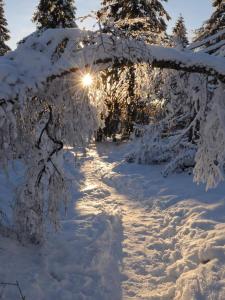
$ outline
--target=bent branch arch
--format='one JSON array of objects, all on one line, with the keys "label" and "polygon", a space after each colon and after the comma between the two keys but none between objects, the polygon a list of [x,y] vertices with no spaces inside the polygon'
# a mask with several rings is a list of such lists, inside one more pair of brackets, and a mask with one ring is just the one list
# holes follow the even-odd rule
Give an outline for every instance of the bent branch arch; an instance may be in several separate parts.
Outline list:
[{"label": "bent branch arch", "polygon": [[[166,68],[196,73],[201,73],[215,76],[225,84],[225,58],[213,56],[205,53],[195,53],[189,50],[181,51],[171,48],[149,45],[142,41],[124,39],[103,34],[83,31],[76,29],[49,29],[42,33],[36,32],[27,38],[19,45],[17,49],[4,57],[0,58],[0,99],[12,99],[17,98],[18,94],[28,91],[37,91],[50,82],[57,78],[61,78],[71,73],[75,73],[85,68],[93,68],[93,70],[102,70],[112,65],[115,60],[125,64],[130,64],[138,62],[145,62],[150,64],[154,67],[162,68]],[[83,44],[84,40],[89,41]]]},{"label": "bent branch arch", "polygon": [[[171,69],[184,71],[192,73],[198,73],[216,76],[220,81],[225,83],[225,58],[213,56],[206,53],[195,53],[189,50],[185,51],[181,51],[174,48],[167,48],[153,45],[149,45],[141,41],[133,40],[128,40],[105,35],[96,35],[94,45],[90,45],[83,48],[83,49],[76,53],[76,57],[71,56],[70,59],[71,59],[70,63],[75,65],[50,75],[46,80],[49,81],[62,77],[71,73],[75,73],[79,71],[79,67],[77,67],[76,61],[85,57],[85,61],[84,68],[89,68],[91,67],[96,70],[101,70],[113,64],[115,60],[127,65],[140,62],[141,63],[145,62],[151,64],[153,67]],[[67,57],[66,50],[65,48],[65,54]]]},{"label": "bent branch arch", "polygon": [[[154,67],[165,69],[171,69],[180,71],[184,71],[192,73],[197,73],[215,76],[222,82],[225,83],[225,58],[212,56],[204,53],[194,53],[190,51],[180,51],[176,49],[149,45],[139,42],[120,40],[111,45],[112,49],[115,48],[119,49],[121,48],[124,50],[117,53],[110,52],[112,50],[106,51],[104,47],[100,55],[96,54],[99,50],[99,47],[97,48],[92,47],[84,49],[82,55],[86,52],[90,53],[90,49],[98,58],[92,59],[84,65],[84,68],[89,68],[91,67],[96,70],[102,70],[112,65],[115,60],[119,60],[121,64],[127,65],[135,63],[141,63],[145,62],[150,64]],[[51,75],[46,80],[48,82],[58,78],[64,77],[70,73],[75,73],[79,71],[80,67],[72,67]]]}]

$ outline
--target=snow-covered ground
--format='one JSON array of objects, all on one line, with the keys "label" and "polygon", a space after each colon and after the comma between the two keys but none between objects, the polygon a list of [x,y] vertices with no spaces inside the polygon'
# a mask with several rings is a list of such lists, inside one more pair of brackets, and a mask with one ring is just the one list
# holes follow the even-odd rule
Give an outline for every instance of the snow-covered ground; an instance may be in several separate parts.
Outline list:
[{"label": "snow-covered ground", "polygon": [[[130,300],[225,300],[225,185],[221,184],[218,188],[205,193],[204,186],[196,186],[192,181],[192,176],[185,174],[176,174],[163,179],[160,166],[144,166],[126,163],[123,159],[128,147],[124,145],[119,146],[108,143],[90,147],[86,157],[79,157],[75,169],[73,153],[66,153],[65,162],[67,173],[73,181],[73,200],[69,206],[67,216],[62,215],[62,230],[57,234],[49,232],[44,247],[25,247],[10,239],[0,238],[0,282],[14,282],[18,281],[27,300]],[[7,286],[2,291],[0,285],[0,299],[15,300],[19,299],[19,291],[15,287]],[[2,187],[0,188],[1,198],[10,197],[10,186],[1,175]]]}]

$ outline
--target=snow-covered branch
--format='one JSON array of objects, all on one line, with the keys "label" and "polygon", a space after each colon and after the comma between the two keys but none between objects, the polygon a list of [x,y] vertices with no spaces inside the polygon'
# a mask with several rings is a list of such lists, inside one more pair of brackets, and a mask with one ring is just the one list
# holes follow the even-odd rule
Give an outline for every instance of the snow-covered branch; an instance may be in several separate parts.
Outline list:
[{"label": "snow-covered branch", "polygon": [[[175,69],[191,72],[204,73],[216,76],[225,83],[225,59],[221,57],[213,57],[204,53],[199,54],[188,51],[180,51],[176,49],[150,45],[146,45],[143,41],[129,40],[102,34],[95,34],[77,29],[49,29],[42,33],[36,32],[24,40],[15,51],[0,59],[0,98],[5,99],[10,99],[15,98],[18,94],[27,90],[35,92],[44,86],[48,82],[71,73],[77,72],[83,68],[87,67],[101,70],[112,64],[115,59],[127,64],[137,62],[150,62],[154,67]],[[83,45],[83,40],[91,41]],[[63,45],[63,50],[59,47]]]},{"label": "snow-covered branch", "polygon": [[194,42],[195,43],[190,44],[187,48],[189,50],[193,50],[201,47],[207,44],[212,44],[212,42],[218,40],[218,39],[221,40],[221,37],[225,35],[225,29],[221,30],[213,35],[211,35],[208,37],[202,40]]},{"label": "snow-covered branch", "polygon": [[[182,51],[172,48],[166,48],[153,45],[148,45],[141,41],[124,39],[101,34],[97,34],[92,37],[92,44],[71,53],[71,47],[65,50],[65,52],[61,59],[55,67],[52,74],[46,78],[49,81],[59,77],[63,77],[67,74],[79,71],[82,61],[85,63],[83,67],[92,67],[99,70],[103,69],[107,66],[112,64],[116,59],[125,64],[140,62],[148,62],[154,67],[181,70],[194,73],[203,73],[216,76],[223,82],[225,82],[225,59],[221,57],[216,58],[204,53],[199,54],[188,51]],[[65,57],[69,57],[69,59],[65,64]],[[45,34],[48,35],[53,33],[51,31]],[[68,38],[67,35],[63,38]]]}]

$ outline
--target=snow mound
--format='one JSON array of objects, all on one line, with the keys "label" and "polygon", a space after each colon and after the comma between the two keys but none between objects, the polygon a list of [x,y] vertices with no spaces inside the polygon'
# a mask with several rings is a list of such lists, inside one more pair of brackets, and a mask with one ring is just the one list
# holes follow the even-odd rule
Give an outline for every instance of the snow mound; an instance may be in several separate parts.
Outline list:
[{"label": "snow mound", "polygon": [[[0,282],[14,282],[18,281],[26,298],[36,300],[44,299],[75,300],[73,299],[92,300],[119,299],[120,295],[120,278],[119,274],[120,258],[120,246],[121,222],[119,216],[102,214],[99,215],[79,218],[75,220],[66,220],[62,222],[62,230],[59,236],[53,234],[51,238],[49,237],[44,248],[28,247],[23,247],[13,240],[1,238],[0,261],[1,266],[0,273]],[[8,286],[4,290],[2,299],[19,299],[18,289]]]}]

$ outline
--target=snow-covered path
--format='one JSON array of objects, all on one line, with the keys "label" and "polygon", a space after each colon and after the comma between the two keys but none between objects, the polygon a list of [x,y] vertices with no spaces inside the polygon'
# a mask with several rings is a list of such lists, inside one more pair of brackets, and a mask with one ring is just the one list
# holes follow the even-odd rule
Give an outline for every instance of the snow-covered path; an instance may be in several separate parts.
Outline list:
[{"label": "snow-covered path", "polygon": [[[99,146],[99,151],[94,148],[88,152],[89,159],[84,164],[82,168],[85,178],[83,189],[85,196],[78,202],[77,206],[81,214],[96,213],[117,214],[121,217],[122,227],[122,257],[120,269],[121,273],[121,279],[122,299],[160,299],[164,300],[177,299],[189,300],[194,299],[225,299],[225,266],[223,265],[225,252],[225,223],[219,224],[218,219],[218,212],[222,209],[224,214],[224,202],[212,201],[224,197],[220,191],[207,194],[200,188],[195,187],[188,175],[181,175],[180,181],[178,176],[169,180],[162,179],[159,168],[153,168],[149,173],[149,167],[137,166],[129,166],[121,161],[120,154],[115,158],[116,153],[120,150]],[[170,185],[178,194],[168,194],[168,189]],[[214,215],[215,219],[204,218],[204,214],[209,217]],[[219,290],[215,286],[215,284],[219,286],[219,282],[223,282]],[[112,300],[117,300],[116,297],[112,295]],[[225,221],[225,214],[222,220]]]},{"label": "snow-covered path", "polygon": [[[122,283],[122,291],[123,299],[149,299],[150,293],[150,287],[153,287],[154,278],[152,276],[156,275],[158,267],[158,263],[161,259],[153,258],[151,249],[152,235],[158,226],[157,222],[163,222],[163,217],[158,213],[154,213],[149,216],[145,209],[138,203],[132,202],[129,197],[118,192],[115,188],[111,187],[102,181],[103,177],[112,173],[112,169],[115,165],[112,163],[106,163],[97,155],[96,150],[88,154],[95,159],[86,161],[81,171],[86,174],[86,179],[84,183],[83,192],[85,192],[85,197],[80,200],[77,205],[80,214],[84,214],[93,213],[97,214],[102,212],[112,214],[118,214],[122,220],[122,231],[123,240],[122,244],[123,258],[120,268],[122,275],[121,279]],[[114,295],[112,295],[112,299],[116,300]]]},{"label": "snow-covered path", "polygon": [[[16,241],[0,237],[0,282],[14,282],[18,280],[27,300],[178,300],[225,300],[225,184],[206,193],[203,186],[197,187],[192,181],[192,176],[185,174],[177,174],[163,179],[160,166],[144,166],[126,163],[123,159],[127,145],[118,145],[107,144],[93,146],[89,149],[86,157],[80,157],[74,167],[74,155],[69,152],[65,153],[65,168],[73,184],[73,200],[70,204],[67,216],[62,214],[62,230],[57,233],[49,232],[44,247],[23,247]],[[0,299],[15,300],[19,299],[18,290],[8,287],[3,290],[0,285]],[[5,180],[0,173],[1,188],[0,194],[9,197]],[[8,191],[13,187],[9,184]]]},{"label": "snow-covered path", "polygon": [[[102,160],[95,149],[88,153],[92,159],[85,162],[82,171],[86,176],[82,191],[86,194],[77,204],[80,214],[98,214],[102,212],[119,214],[122,218],[123,240],[122,246],[123,254],[123,259],[121,264],[122,282],[122,299],[150,299],[150,294],[154,294],[156,288],[158,293],[165,294],[165,290],[168,298],[168,291],[171,287],[171,282],[168,281],[164,274],[166,266],[163,261],[162,252],[164,253],[166,249],[170,249],[174,248],[174,240],[173,236],[167,236],[168,232],[166,229],[167,225],[165,221],[166,216],[161,214],[157,209],[151,212],[144,207],[141,202],[135,202],[126,195],[118,192],[115,188],[108,185],[102,180],[111,174],[114,179],[116,175],[112,173],[112,169],[116,166],[116,163],[108,163]],[[137,186],[129,186],[131,195],[135,195],[138,193]],[[165,246],[162,238],[169,238]],[[123,180],[122,184],[126,185],[126,181]],[[124,186],[124,192],[126,193],[126,186]],[[159,277],[162,282],[157,282]],[[113,294],[112,299],[116,300]],[[163,273],[165,278],[162,280]]]}]

